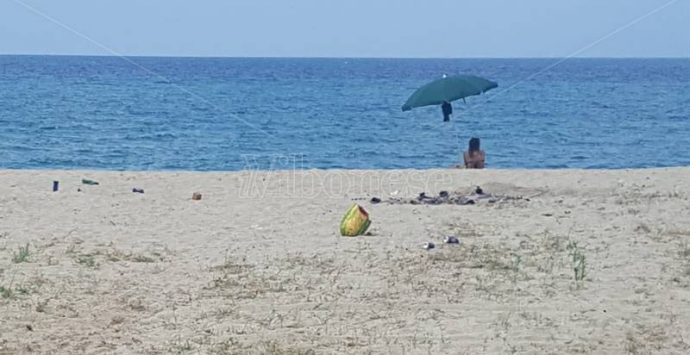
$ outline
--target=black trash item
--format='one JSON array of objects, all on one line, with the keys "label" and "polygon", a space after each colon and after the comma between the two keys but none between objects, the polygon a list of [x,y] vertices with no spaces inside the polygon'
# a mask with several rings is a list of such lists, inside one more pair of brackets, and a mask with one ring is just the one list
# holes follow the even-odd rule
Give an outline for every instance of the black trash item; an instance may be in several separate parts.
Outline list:
[{"label": "black trash item", "polygon": [[439,195],[441,198],[445,198],[449,197],[449,195],[448,191],[440,191]]},{"label": "black trash item", "polygon": [[428,242],[423,245],[423,249],[430,250],[435,248],[435,244],[431,242]]},{"label": "black trash item", "polygon": [[371,198],[370,202],[373,204],[377,204],[382,202],[380,198],[376,197],[372,197],[374,198]]},{"label": "black trash item", "polygon": [[475,193],[480,195],[484,194],[484,193],[481,187],[477,186],[475,192]]},{"label": "black trash item", "polygon": [[460,198],[455,200],[455,204],[460,205],[473,205],[476,203],[474,199],[466,197],[465,198],[464,196]]},{"label": "black trash item", "polygon": [[140,188],[133,188],[132,191],[134,193],[139,193],[143,194],[144,192],[144,190]]},{"label": "black trash item", "polygon": [[459,240],[457,237],[453,236],[447,236],[444,238],[444,242],[447,244],[459,244]]}]

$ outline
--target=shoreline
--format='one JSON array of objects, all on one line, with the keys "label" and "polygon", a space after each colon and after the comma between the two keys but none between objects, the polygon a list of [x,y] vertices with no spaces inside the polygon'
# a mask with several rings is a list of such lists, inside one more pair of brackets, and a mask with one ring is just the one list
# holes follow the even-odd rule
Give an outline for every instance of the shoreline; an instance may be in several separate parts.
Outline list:
[{"label": "shoreline", "polygon": [[414,168],[400,169],[343,169],[339,168],[329,169],[314,168],[310,169],[278,169],[274,170],[266,169],[222,170],[124,170],[98,169],[62,169],[42,168],[34,169],[20,168],[16,169],[10,168],[0,168],[0,174],[13,173],[71,173],[122,174],[158,174],[162,175],[179,174],[224,174],[228,175],[250,173],[271,173],[282,174],[293,173],[297,174],[314,173],[401,173],[409,172],[422,173],[452,172],[467,172],[477,174],[506,174],[520,172],[528,174],[537,173],[593,173],[610,172],[614,173],[623,172],[650,172],[690,170],[690,166],[670,166],[668,167],[626,168],[560,168],[556,169],[536,168],[493,168],[477,169],[455,168],[440,168],[418,169]]}]

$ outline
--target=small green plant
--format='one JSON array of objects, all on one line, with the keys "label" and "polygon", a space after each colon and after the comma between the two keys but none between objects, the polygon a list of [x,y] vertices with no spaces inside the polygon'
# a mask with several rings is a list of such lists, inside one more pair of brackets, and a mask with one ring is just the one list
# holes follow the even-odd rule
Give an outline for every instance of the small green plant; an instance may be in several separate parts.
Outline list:
[{"label": "small green plant", "polygon": [[178,354],[181,354],[189,352],[193,350],[193,347],[189,340],[185,340],[184,343],[180,338],[173,343],[173,347],[171,350]]},{"label": "small green plant", "polygon": [[0,297],[4,299],[6,299],[11,298],[13,294],[11,288],[5,288],[4,286],[0,286]]},{"label": "small green plant", "polygon": [[81,254],[83,255],[79,255],[76,259],[77,263],[92,268],[96,267],[96,263],[95,259],[93,255],[85,254]]},{"label": "small green plant", "polygon": [[20,246],[17,253],[13,253],[13,257],[12,260],[15,264],[16,263],[28,262],[29,255],[30,255],[29,249],[29,245],[28,243],[24,246]]},{"label": "small green plant", "polygon": [[586,276],[586,257],[581,249],[576,242],[571,241],[568,245],[569,254],[572,259],[572,265],[574,272],[574,277],[576,282],[580,282],[584,280]]}]

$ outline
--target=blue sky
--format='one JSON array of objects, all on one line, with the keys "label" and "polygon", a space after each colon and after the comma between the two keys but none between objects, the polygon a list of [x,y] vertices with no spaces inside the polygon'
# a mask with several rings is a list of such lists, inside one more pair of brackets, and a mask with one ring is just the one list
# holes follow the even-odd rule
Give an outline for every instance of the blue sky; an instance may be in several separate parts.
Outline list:
[{"label": "blue sky", "polygon": [[[69,54],[112,55],[105,48],[124,55],[206,56],[381,57],[564,57],[596,43],[578,55],[584,57],[690,57],[690,0],[679,0],[645,18],[639,19],[670,2],[665,0],[396,0],[52,0],[0,0],[0,54]],[[84,36],[78,35],[26,8],[23,3]],[[87,41],[83,36],[89,37],[100,45]],[[621,30],[636,19],[641,20]]]}]

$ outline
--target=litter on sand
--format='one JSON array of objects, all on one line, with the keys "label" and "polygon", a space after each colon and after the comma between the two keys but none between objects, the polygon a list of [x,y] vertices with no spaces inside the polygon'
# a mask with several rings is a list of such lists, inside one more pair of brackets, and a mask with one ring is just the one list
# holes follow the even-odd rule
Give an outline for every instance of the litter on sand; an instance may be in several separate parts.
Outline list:
[{"label": "litter on sand", "polygon": [[423,245],[423,249],[430,250],[435,248],[435,244],[432,242],[428,242]]},{"label": "litter on sand", "polygon": [[347,236],[352,237],[365,234],[371,223],[368,212],[364,208],[357,204],[353,204],[343,217],[340,224],[340,232],[342,236]]},{"label": "litter on sand", "polygon": [[444,243],[449,244],[459,244],[459,240],[457,237],[453,236],[446,236],[444,239]]},{"label": "litter on sand", "polygon": [[95,181],[96,180],[87,179],[83,179],[81,180],[82,184],[89,185],[99,185],[99,182]]},{"label": "litter on sand", "polygon": [[194,192],[192,196],[192,200],[201,200],[202,198],[202,197],[201,193],[195,192]]},{"label": "litter on sand", "polygon": [[437,196],[428,196],[425,192],[421,192],[416,198],[403,198],[393,197],[383,200],[377,197],[373,197],[370,201],[374,204],[381,203],[393,204],[398,205],[403,204],[422,205],[440,205],[444,204],[461,205],[473,205],[482,202],[494,203],[499,202],[513,200],[522,200],[529,201],[529,199],[521,196],[516,196],[500,195],[485,193],[481,187],[476,187],[471,193],[465,193],[444,191],[440,191]]},{"label": "litter on sand", "polygon": [[144,190],[140,188],[133,188],[132,191],[134,193],[139,193],[143,194],[144,192]]}]

